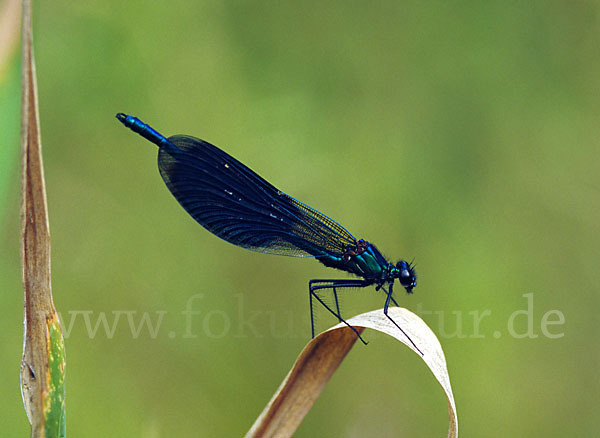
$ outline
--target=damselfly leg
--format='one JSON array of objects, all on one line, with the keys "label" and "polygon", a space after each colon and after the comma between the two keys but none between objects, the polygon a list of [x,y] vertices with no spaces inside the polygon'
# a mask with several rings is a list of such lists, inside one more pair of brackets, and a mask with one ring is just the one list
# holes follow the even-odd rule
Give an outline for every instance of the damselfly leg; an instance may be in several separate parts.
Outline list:
[{"label": "damselfly leg", "polygon": [[[315,335],[314,322],[313,299],[315,299],[342,323],[346,324],[349,328],[353,330],[357,337],[367,346],[367,343],[361,336],[359,332],[355,328],[345,321],[341,315],[337,293],[337,289],[346,288],[360,288],[368,286],[372,283],[364,280],[351,280],[329,279],[314,279],[309,281],[309,296],[311,320],[311,332],[313,339]],[[336,310],[333,310],[316,291],[323,291],[331,288],[335,301],[335,306]]]},{"label": "damselfly leg", "polygon": [[393,292],[393,283],[389,283],[389,291],[384,288],[386,287],[381,286],[382,290],[386,293],[387,296],[384,307],[384,313],[387,318],[403,333],[417,351],[424,357],[424,353],[418,348],[414,342],[402,328],[395,322],[393,318],[389,316],[388,311],[390,300],[395,302],[392,296]]}]

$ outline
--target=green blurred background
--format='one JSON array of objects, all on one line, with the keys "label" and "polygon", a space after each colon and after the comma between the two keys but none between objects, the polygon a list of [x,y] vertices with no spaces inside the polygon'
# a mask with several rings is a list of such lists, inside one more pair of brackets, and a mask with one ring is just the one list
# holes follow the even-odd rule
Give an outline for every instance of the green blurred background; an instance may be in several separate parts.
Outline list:
[{"label": "green blurred background", "polygon": [[[60,1],[35,3],[34,22],[41,121],[51,229],[54,300],[67,328],[67,430],[70,437],[240,436],[246,432],[287,373],[310,334],[307,280],[337,275],[314,261],[256,254],[229,245],[206,232],[181,209],[165,187],[156,169],[156,148],[120,125],[113,115],[121,111],[138,116],[167,135],[184,133],[210,140],[250,166],[276,186],[334,218],[356,235],[376,243],[391,259],[416,257],[420,282],[413,296],[399,295],[400,304],[420,313],[440,338],[445,351],[463,437],[550,436],[592,436],[598,433],[599,365],[599,168],[600,36],[598,3],[557,1],[383,2],[224,2]],[[371,344],[354,348],[298,430],[298,437],[446,436],[448,408],[441,388],[417,356],[393,340],[367,332]],[[0,294],[2,435],[23,437],[29,432],[18,381],[22,341],[22,297],[19,254],[19,65],[17,46],[8,65],[1,67]],[[162,318],[156,337],[145,328],[133,334],[145,311],[154,325]],[[85,317],[93,328],[103,314],[113,335],[100,326],[92,338]],[[380,295],[363,291],[370,299],[370,309],[384,305]],[[200,313],[188,319],[181,313],[189,306]]]}]

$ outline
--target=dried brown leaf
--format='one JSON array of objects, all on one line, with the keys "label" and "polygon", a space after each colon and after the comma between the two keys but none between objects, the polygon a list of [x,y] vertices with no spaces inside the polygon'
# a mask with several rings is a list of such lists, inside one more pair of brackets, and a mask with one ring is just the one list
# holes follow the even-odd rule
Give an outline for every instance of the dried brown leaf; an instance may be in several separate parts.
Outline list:
[{"label": "dried brown leaf", "polygon": [[[356,341],[356,335],[344,324],[338,324],[314,338],[306,345],[292,368],[271,400],[248,432],[247,437],[287,437],[292,436],[337,368]],[[396,307],[389,309],[390,316],[399,324],[423,352],[423,357],[411,343],[385,316],[382,310],[372,311],[352,318],[347,322],[361,332],[368,327],[393,337],[406,345],[423,359],[443,388],[448,400],[449,424],[448,437],[453,438],[458,436],[458,427],[456,409],[443,352],[437,337],[421,318],[406,309]]]},{"label": "dried brown leaf", "polygon": [[25,327],[23,355],[21,365],[21,383],[23,400],[31,426],[31,436],[36,437],[64,436],[64,343],[51,293],[50,264],[50,235],[40,136],[36,78],[32,44],[31,21],[31,6],[29,0],[25,0],[23,10],[22,92],[21,169],[21,233],[22,239],[21,256],[23,272]]}]

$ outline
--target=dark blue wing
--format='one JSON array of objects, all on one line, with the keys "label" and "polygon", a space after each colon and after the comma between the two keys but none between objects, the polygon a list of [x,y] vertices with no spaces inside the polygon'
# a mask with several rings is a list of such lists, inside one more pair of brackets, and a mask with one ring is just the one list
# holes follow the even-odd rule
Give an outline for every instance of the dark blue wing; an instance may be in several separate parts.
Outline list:
[{"label": "dark blue wing", "polygon": [[356,247],[356,239],[344,228],[328,217],[280,191],[243,164],[210,143],[190,136],[177,135],[168,138],[169,144],[160,147],[158,161],[160,173],[169,189],[186,211],[199,223],[212,233],[233,244],[249,249],[266,253],[294,256],[322,256],[327,255],[341,257],[348,249]]}]

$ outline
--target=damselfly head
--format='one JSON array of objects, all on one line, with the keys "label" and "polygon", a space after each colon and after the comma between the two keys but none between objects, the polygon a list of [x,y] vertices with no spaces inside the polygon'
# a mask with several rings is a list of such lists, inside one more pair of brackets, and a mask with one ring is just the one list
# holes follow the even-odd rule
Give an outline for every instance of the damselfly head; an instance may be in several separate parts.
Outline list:
[{"label": "damselfly head", "polygon": [[407,293],[412,293],[412,289],[417,286],[416,272],[414,266],[405,261],[402,260],[397,262],[396,267],[398,271],[397,276],[401,284],[405,289]]}]

